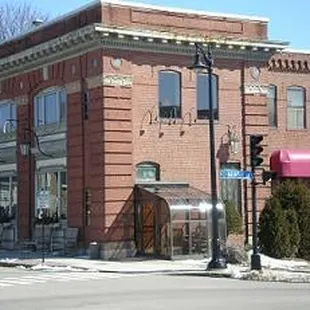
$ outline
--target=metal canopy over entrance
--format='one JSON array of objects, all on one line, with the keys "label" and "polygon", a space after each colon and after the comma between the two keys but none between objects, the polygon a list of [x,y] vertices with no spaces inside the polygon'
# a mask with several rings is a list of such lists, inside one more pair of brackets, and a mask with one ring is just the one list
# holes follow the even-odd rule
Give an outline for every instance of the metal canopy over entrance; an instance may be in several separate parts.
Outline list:
[{"label": "metal canopy over entrance", "polygon": [[[136,216],[136,237],[138,252],[145,255],[154,255],[169,258],[176,258],[180,256],[209,256],[211,252],[212,224],[212,207],[210,195],[187,184],[155,182],[151,184],[140,184],[136,186],[135,196],[136,202],[135,206]],[[224,244],[226,239],[226,233],[225,214],[223,205],[220,201],[218,204],[220,235],[221,243]]]}]

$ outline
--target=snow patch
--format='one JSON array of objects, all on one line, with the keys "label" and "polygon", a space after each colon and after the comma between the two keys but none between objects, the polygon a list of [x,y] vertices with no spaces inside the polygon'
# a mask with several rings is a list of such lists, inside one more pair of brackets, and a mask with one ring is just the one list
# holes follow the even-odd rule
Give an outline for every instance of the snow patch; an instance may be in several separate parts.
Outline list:
[{"label": "snow patch", "polygon": [[260,254],[261,258],[261,263],[262,267],[269,269],[277,269],[282,270],[295,271],[301,268],[305,268],[310,266],[309,262],[300,260],[290,260],[278,259],[272,258],[262,254]]},{"label": "snow patch", "polygon": [[14,263],[15,263],[19,260],[15,258],[14,259],[6,258],[3,259],[1,259],[0,262],[3,263],[9,263],[7,264]]},{"label": "snow patch", "polygon": [[[54,266],[43,264],[40,264],[33,266],[29,269],[36,271],[41,271],[58,272],[81,272],[81,269],[79,268],[68,266]],[[88,270],[86,271],[90,272],[90,270]]]}]

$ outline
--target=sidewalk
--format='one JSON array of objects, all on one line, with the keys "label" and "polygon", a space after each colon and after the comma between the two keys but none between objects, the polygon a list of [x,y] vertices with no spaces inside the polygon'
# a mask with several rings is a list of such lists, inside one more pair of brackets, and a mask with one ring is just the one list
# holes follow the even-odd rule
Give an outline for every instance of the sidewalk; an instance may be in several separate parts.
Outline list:
[{"label": "sidewalk", "polygon": [[162,273],[175,272],[204,271],[206,268],[208,260],[186,260],[176,261],[148,259],[140,260],[133,258],[132,260],[120,261],[91,260],[87,257],[76,257],[72,258],[64,257],[49,257],[45,259],[44,266],[42,264],[42,259],[40,258],[23,259],[15,258],[4,258],[0,259],[0,266],[7,267],[23,266],[29,268],[37,266],[55,267],[71,267],[72,269],[76,269],[88,271],[106,272],[115,273]]},{"label": "sidewalk", "polygon": [[310,262],[299,260],[280,260],[261,255],[262,267],[262,271],[251,271],[249,266],[235,265],[228,264],[227,269],[206,271],[209,259],[197,260],[190,260],[192,259],[171,261],[169,260],[134,259],[123,261],[113,261],[91,260],[87,257],[76,257],[72,258],[64,257],[47,257],[43,265],[40,257],[31,257],[21,256],[25,259],[11,257],[2,258],[4,253],[0,253],[0,266],[5,267],[13,267],[28,268],[34,270],[59,271],[85,271],[115,273],[158,274],[184,275],[218,277],[224,277],[242,280],[284,282],[289,282],[310,283]]}]

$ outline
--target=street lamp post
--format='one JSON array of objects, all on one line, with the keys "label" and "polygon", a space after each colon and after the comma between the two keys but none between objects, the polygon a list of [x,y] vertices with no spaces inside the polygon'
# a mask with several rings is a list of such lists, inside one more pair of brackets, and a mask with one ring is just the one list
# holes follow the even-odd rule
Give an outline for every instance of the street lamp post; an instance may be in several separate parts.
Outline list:
[{"label": "street lamp post", "polygon": [[39,219],[41,220],[42,226],[42,263],[46,262],[45,261],[45,214],[44,209],[42,209],[39,214]]},{"label": "street lamp post", "polygon": [[[39,153],[44,156],[47,157],[52,158],[53,156],[44,152],[40,147],[40,144],[38,136],[35,131],[29,128],[26,128],[24,132],[24,138],[22,142],[20,144],[20,148],[22,155],[27,156],[29,156],[29,162],[31,163],[32,160],[31,155]],[[46,262],[45,261],[45,210],[41,210],[39,217],[42,223],[42,263]],[[26,134],[25,134],[27,131],[34,136],[35,140],[35,147],[32,147],[31,139],[30,137],[26,138]],[[31,170],[29,174],[30,175],[29,180],[30,183],[31,181]],[[32,220],[30,214],[30,222],[32,226]],[[29,194],[29,197],[31,197],[31,194]]]},{"label": "street lamp post", "polygon": [[[32,156],[38,154],[38,153],[46,157],[53,158],[53,155],[45,153],[41,148],[39,138],[35,131],[30,128],[23,128],[23,139],[20,143],[19,148],[20,146],[20,151],[23,156],[28,157],[29,165],[29,177],[28,181],[29,183],[29,196],[28,202],[29,206],[29,220],[28,224],[29,228],[29,238],[32,238],[32,198],[32,186],[31,188],[32,180]],[[45,237],[44,227],[45,215],[43,210],[42,216],[40,215],[42,222],[42,237],[43,241],[42,256],[42,261],[44,264],[45,258],[45,253],[44,249]],[[7,128],[8,124],[15,123],[19,123],[18,119],[7,119],[4,124],[3,131],[5,133],[7,132]],[[35,144],[32,148],[32,140],[31,135],[33,135],[35,140]],[[28,138],[26,133],[28,132]]]},{"label": "street lamp post", "polygon": [[215,148],[214,117],[212,85],[213,59],[209,45],[208,47],[207,55],[203,48],[197,43],[195,45],[196,50],[194,64],[189,68],[198,71],[202,71],[207,72],[208,76],[208,85],[209,91],[208,95],[209,105],[209,129],[210,151],[210,165],[211,187],[212,213],[212,258],[208,265],[208,269],[222,269],[226,268],[226,261],[222,255],[220,247],[219,232],[219,214],[217,206],[218,202],[217,185],[216,165]]}]

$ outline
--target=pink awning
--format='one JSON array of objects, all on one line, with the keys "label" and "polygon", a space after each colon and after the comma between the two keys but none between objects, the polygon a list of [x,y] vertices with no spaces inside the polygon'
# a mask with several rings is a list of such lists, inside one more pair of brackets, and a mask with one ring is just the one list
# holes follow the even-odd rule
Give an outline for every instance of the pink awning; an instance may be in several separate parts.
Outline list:
[{"label": "pink awning", "polygon": [[279,177],[301,177],[310,178],[310,150],[279,150],[272,153],[270,160],[270,166],[271,170],[277,172]]}]

